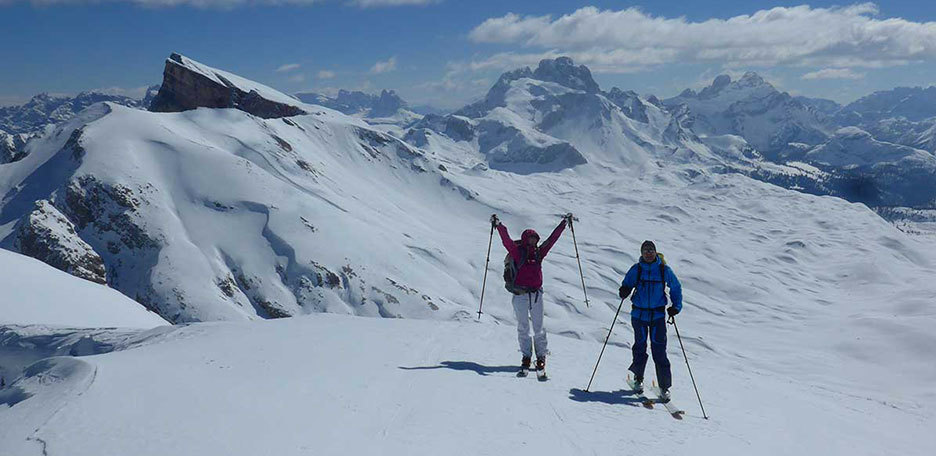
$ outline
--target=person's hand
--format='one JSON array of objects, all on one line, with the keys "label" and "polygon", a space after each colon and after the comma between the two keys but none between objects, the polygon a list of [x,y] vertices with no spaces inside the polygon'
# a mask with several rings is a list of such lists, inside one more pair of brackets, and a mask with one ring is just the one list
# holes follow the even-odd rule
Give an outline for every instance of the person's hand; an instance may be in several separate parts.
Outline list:
[{"label": "person's hand", "polygon": [[679,310],[673,306],[671,306],[667,308],[667,313],[671,318],[679,313]]},{"label": "person's hand", "polygon": [[630,294],[633,288],[625,286],[622,285],[619,289],[619,296],[622,300],[623,299],[627,298]]},{"label": "person's hand", "polygon": [[500,222],[496,214],[492,214],[490,219],[492,227],[496,227]]}]

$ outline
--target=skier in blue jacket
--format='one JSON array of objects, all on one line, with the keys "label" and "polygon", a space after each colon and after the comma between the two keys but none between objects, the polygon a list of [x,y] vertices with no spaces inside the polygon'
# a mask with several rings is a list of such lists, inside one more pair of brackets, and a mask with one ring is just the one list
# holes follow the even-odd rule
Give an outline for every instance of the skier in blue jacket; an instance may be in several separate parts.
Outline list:
[{"label": "skier in blue jacket", "polygon": [[[658,254],[654,242],[647,240],[641,246],[641,257],[638,263],[631,267],[626,274],[619,290],[619,296],[623,299],[631,295],[632,308],[631,317],[635,340],[632,348],[633,362],[628,369],[634,374],[638,391],[642,391],[645,369],[648,359],[646,351],[648,336],[651,344],[651,350],[657,377],[663,398],[668,399],[672,380],[670,363],[666,354],[666,315],[673,316],[679,313],[682,307],[682,288],[672,269],[666,265],[662,254]],[[672,305],[668,308],[665,286],[669,286]]]}]

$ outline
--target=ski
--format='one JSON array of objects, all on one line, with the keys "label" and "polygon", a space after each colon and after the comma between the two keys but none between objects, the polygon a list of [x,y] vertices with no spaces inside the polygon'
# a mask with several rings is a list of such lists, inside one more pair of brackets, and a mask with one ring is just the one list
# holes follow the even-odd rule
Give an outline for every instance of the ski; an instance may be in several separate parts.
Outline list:
[{"label": "ski", "polygon": [[685,411],[681,410],[673,403],[671,399],[664,399],[662,393],[661,389],[654,382],[651,390],[656,397],[658,402],[663,404],[666,409],[673,417],[678,418],[685,414]]},{"label": "ski", "polygon": [[638,388],[637,383],[633,380],[629,374],[627,375],[626,381],[630,389],[635,392],[637,398],[642,404],[646,408],[653,409],[653,401],[645,395],[642,387]]}]

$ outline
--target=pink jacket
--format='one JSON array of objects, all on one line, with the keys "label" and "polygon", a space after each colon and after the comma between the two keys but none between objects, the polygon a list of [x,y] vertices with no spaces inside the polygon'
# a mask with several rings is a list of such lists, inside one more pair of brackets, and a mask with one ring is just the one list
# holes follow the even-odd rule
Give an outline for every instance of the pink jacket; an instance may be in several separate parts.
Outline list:
[{"label": "pink jacket", "polygon": [[[530,290],[539,290],[542,286],[542,274],[541,263],[566,227],[566,220],[562,220],[546,241],[531,251],[527,250],[526,261],[519,267],[515,284]],[[503,244],[515,262],[520,262],[523,256],[521,249],[529,249],[528,240],[531,236],[539,239],[539,235],[532,229],[528,229],[522,232],[520,246],[517,246],[511,238],[504,224],[498,224],[497,229]]]}]

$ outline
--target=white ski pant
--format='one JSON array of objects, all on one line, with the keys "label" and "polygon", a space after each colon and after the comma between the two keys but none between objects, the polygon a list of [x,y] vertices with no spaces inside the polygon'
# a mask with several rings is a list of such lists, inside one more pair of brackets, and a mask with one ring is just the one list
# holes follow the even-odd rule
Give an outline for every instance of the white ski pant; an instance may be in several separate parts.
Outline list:
[{"label": "white ski pant", "polygon": [[[537,357],[545,357],[547,353],[547,337],[543,322],[543,304],[542,300],[543,294],[542,290],[512,296],[512,302],[517,320],[518,338],[519,345],[523,356],[532,357],[534,344]],[[533,332],[533,338],[530,337],[530,320],[532,320]]]}]

